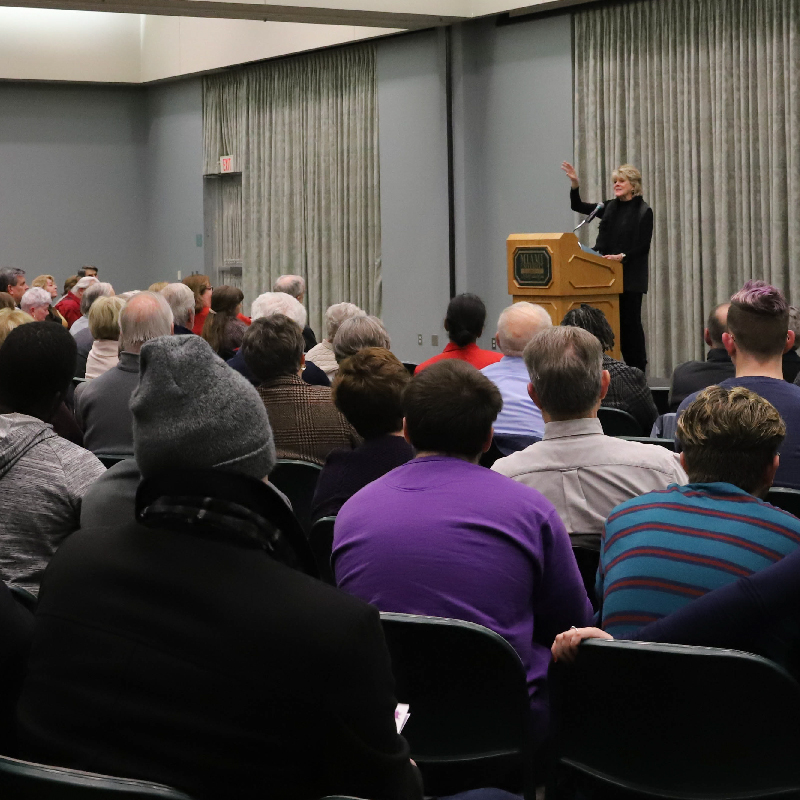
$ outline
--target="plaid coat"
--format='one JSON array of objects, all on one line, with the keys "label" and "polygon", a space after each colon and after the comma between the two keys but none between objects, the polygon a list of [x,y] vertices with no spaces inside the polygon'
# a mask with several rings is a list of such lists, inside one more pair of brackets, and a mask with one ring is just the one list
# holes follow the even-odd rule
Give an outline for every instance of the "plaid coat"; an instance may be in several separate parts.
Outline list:
[{"label": "plaid coat", "polygon": [[336,448],[352,448],[361,443],[357,433],[333,404],[330,387],[314,386],[305,383],[299,376],[287,375],[268,381],[256,388],[266,407],[273,433],[277,458],[284,459],[298,459],[323,465],[329,453]]},{"label": "plaid coat", "polygon": [[603,359],[603,369],[608,370],[611,378],[608,392],[601,405],[605,407],[609,407],[623,410],[631,414],[639,423],[645,436],[649,436],[653,425],[658,416],[658,412],[644,374],[640,369],[629,366],[604,354]]}]

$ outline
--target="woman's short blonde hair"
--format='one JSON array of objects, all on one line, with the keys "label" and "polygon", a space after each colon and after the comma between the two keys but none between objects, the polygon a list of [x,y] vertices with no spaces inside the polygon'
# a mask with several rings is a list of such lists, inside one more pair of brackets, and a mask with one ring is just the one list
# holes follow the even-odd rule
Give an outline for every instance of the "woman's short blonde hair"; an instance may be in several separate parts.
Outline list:
[{"label": "woman's short blonde hair", "polygon": [[0,310],[0,346],[4,342],[6,338],[13,329],[23,324],[34,322],[34,319],[28,314],[16,308],[4,308]]},{"label": "woman's short blonde hair", "polygon": [[633,188],[633,196],[642,196],[642,176],[640,171],[634,166],[630,164],[623,164],[612,172],[612,182],[620,178],[624,180],[628,180],[631,184]]},{"label": "woman's short blonde hair", "polygon": [[51,275],[38,275],[31,283],[31,288],[46,288],[47,282],[49,280],[55,284],[55,278]]},{"label": "woman's short blonde hair", "polygon": [[114,296],[105,296],[97,298],[90,308],[88,316],[88,325],[94,340],[118,340],[120,335],[119,320],[120,313],[126,302],[122,297]]},{"label": "woman's short blonde hair", "polygon": [[148,288],[147,291],[155,293],[161,292],[167,285],[169,285],[167,281],[162,281],[151,284]]}]

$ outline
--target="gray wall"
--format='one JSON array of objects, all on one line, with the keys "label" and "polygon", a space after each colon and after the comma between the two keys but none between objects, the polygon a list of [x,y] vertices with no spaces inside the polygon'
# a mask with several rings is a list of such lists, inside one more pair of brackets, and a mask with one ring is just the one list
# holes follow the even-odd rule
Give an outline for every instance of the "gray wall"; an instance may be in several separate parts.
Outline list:
[{"label": "gray wall", "polygon": [[[147,146],[145,170],[146,184],[146,214],[148,238],[147,268],[153,282],[157,280],[175,281],[179,270],[183,278],[192,272],[204,272],[203,224],[202,85],[200,78],[147,87]],[[201,235],[201,246],[197,244],[197,235]]]},{"label": "gray wall", "polygon": [[0,264],[20,266],[31,278],[42,273],[53,274],[60,284],[85,263],[98,265],[102,279],[111,281],[119,291],[138,285],[146,250],[144,187],[142,162],[145,150],[144,97],[142,89],[9,83],[0,84]]}]

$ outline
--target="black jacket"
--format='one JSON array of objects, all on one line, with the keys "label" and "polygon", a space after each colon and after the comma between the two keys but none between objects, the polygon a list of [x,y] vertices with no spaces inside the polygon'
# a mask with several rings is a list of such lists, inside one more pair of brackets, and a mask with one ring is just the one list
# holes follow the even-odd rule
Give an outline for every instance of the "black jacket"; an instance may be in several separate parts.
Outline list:
[{"label": "black jacket", "polygon": [[711,348],[708,352],[706,361],[688,361],[676,367],[672,376],[669,399],[669,412],[675,412],[686,397],[709,386],[715,385],[727,379],[735,376],[735,368],[729,356],[724,348]]},{"label": "black jacket", "polygon": [[[653,232],[653,212],[640,196],[636,196],[624,203],[616,199],[604,201],[604,208],[599,211],[597,216],[600,220],[598,235],[594,249],[603,255],[626,253],[623,263],[623,290],[627,292],[647,293],[649,283],[648,258]],[[579,188],[570,190],[571,210],[584,214],[591,214],[597,204],[587,203],[581,200]]]},{"label": "black jacket", "polygon": [[420,795],[405,740],[395,732],[392,673],[378,615],[375,608],[274,561],[265,551],[236,541],[169,528],[149,529],[134,521],[108,519],[107,526],[79,530],[66,539],[53,559],[42,582],[31,660],[17,715],[22,757],[35,761],[168,784],[199,798],[316,798],[335,793],[390,800],[416,800]]}]

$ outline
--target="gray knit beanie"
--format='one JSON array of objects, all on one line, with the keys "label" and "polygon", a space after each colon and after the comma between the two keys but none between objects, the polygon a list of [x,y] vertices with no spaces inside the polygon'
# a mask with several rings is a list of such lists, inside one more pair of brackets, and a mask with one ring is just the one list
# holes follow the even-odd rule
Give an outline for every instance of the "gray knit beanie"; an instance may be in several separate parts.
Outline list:
[{"label": "gray knit beanie", "polygon": [[141,349],[139,383],[131,398],[135,458],[143,477],[168,469],[192,469],[216,467],[262,479],[275,465],[275,451],[272,432],[264,404],[253,386],[215,354],[206,341],[195,335],[160,337],[146,342]]}]

